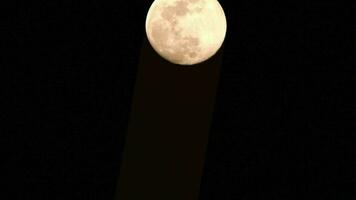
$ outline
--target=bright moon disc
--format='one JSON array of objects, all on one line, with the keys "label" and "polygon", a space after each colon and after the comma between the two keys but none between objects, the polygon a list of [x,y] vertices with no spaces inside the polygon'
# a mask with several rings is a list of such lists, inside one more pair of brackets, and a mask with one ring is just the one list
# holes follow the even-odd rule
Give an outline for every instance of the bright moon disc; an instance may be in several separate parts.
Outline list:
[{"label": "bright moon disc", "polygon": [[161,56],[172,63],[182,65],[193,65],[203,62],[213,56],[220,48],[225,38],[227,26],[225,14],[221,6],[217,0],[155,0],[152,4],[147,14],[145,27],[147,36],[150,43],[154,50]]}]

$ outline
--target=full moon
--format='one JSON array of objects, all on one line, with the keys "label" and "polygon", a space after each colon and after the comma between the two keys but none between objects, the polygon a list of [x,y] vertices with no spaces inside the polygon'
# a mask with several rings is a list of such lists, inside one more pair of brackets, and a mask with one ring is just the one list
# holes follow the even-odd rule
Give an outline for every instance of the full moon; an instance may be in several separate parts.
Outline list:
[{"label": "full moon", "polygon": [[227,26],[225,14],[221,6],[217,0],[155,0],[152,4],[148,12],[145,25],[146,33],[149,42],[155,51],[162,57],[172,63],[182,65],[194,65],[205,61],[212,57],[220,48],[225,38]]}]

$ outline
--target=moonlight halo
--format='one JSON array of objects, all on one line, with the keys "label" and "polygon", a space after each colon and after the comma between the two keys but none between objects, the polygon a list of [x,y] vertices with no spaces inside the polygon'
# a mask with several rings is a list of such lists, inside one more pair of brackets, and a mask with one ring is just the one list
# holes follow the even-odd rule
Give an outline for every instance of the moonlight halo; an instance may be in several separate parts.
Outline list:
[{"label": "moonlight halo", "polygon": [[172,63],[182,65],[193,65],[203,62],[213,56],[220,48],[225,38],[227,26],[225,14],[221,6],[217,0],[155,0],[152,4],[147,14],[145,26],[147,38],[155,51],[161,56]]}]

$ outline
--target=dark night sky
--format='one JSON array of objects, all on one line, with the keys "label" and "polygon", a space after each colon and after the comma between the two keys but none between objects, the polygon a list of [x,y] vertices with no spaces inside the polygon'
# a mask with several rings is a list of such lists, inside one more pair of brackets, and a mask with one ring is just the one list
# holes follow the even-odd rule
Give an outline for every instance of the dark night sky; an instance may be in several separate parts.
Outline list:
[{"label": "dark night sky", "polygon": [[[356,134],[356,114],[355,91],[352,85],[356,83],[355,52],[355,16],[352,6],[325,1],[272,1],[260,2],[248,0],[238,1],[219,0],[227,17],[228,29],[223,52],[223,61],[201,189],[201,199],[217,200],[245,199],[325,199],[356,199]],[[0,119],[1,145],[5,147],[1,166],[4,170],[5,189],[15,199],[112,199],[117,181],[133,91],[144,33],[144,21],[152,0],[109,1],[51,1],[16,3],[12,4],[13,11],[1,26],[0,48],[3,53],[0,60],[1,88],[1,115]]]}]

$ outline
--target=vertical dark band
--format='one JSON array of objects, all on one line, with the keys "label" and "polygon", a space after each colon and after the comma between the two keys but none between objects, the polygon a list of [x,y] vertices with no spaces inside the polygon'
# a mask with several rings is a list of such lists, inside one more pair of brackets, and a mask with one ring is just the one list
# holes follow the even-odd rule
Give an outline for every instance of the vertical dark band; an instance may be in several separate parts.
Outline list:
[{"label": "vertical dark band", "polygon": [[146,199],[165,200],[198,200],[200,184],[209,132],[221,62],[221,48],[215,56],[203,63],[189,67],[184,67],[172,64],[159,57],[153,50],[145,37],[141,55],[137,77],[133,99],[130,119],[123,158],[123,162],[120,173],[116,200],[142,200]]}]

